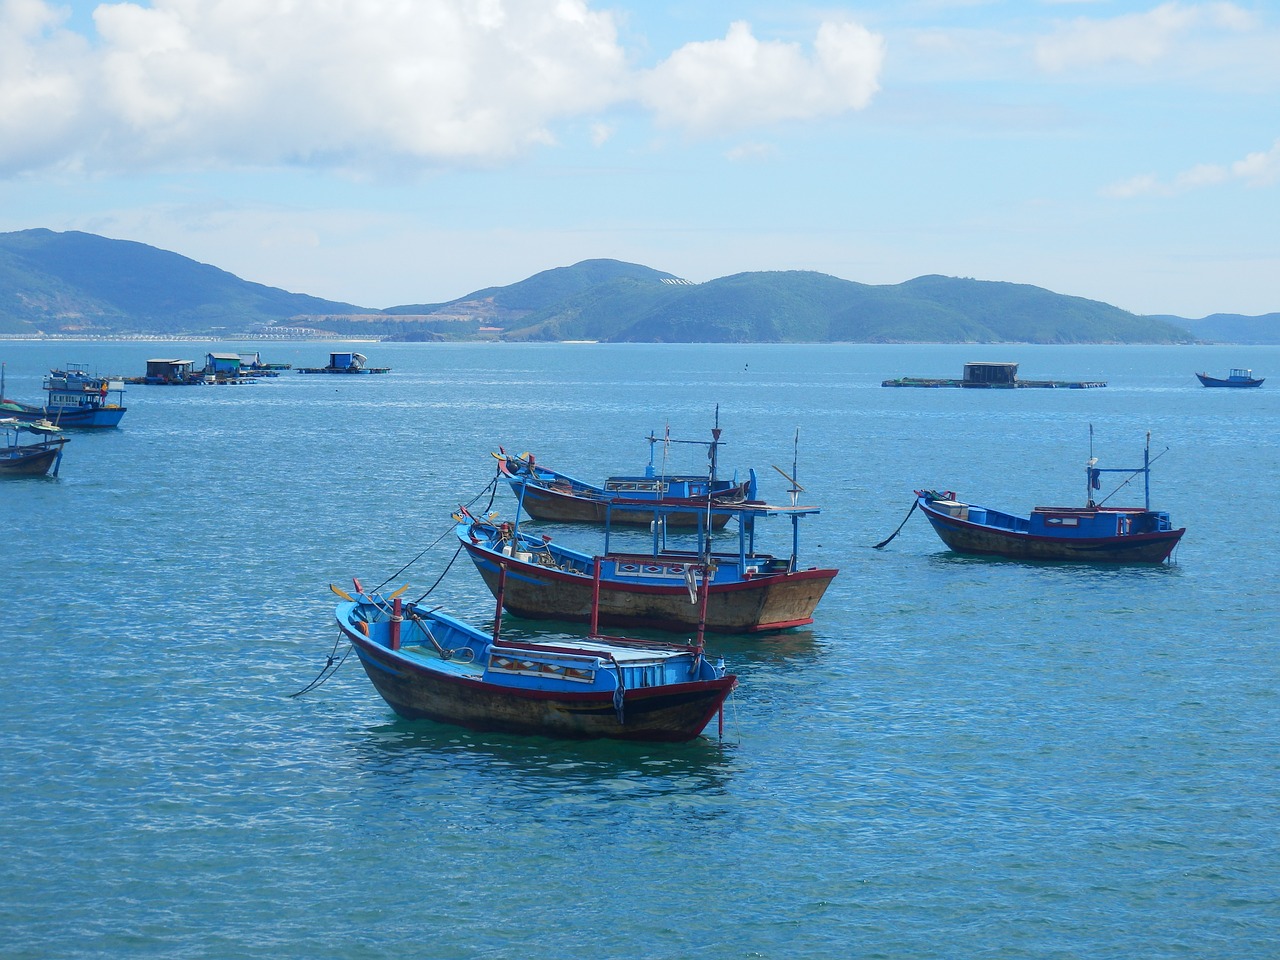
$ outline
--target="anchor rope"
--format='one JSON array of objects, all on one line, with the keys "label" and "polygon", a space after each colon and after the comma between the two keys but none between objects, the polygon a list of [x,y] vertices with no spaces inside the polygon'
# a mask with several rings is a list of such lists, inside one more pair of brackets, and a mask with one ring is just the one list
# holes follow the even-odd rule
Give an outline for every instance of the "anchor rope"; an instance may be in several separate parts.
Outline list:
[{"label": "anchor rope", "polygon": [[912,505],[898,528],[886,539],[874,545],[873,549],[881,549],[891,542],[901,531],[919,503],[918,499],[913,501]]},{"label": "anchor rope", "polygon": [[[454,526],[450,525],[436,539],[400,568],[381,582],[372,592],[376,593],[389,583],[397,579],[406,571],[443,540],[453,531]],[[496,497],[498,477],[494,477],[483,489],[464,506],[468,508],[478,501],[486,492],[490,493],[489,503],[483,512],[487,513],[491,508]],[[419,601],[432,591],[441,579],[437,579],[436,583],[421,597]],[[458,556],[455,552],[454,560]],[[449,566],[454,562],[451,560]]]},{"label": "anchor rope", "polygon": [[[288,696],[295,698],[312,690],[321,685],[336,673],[350,655],[353,648],[350,645],[339,660],[337,653],[338,647],[343,639],[343,635],[340,630],[330,653],[316,678],[303,688]],[[453,530],[452,525],[416,556],[371,591],[375,594],[391,581],[396,579],[439,543]],[[498,479],[496,476],[465,505],[469,507],[483,497],[486,491],[491,494],[485,513],[491,508],[496,497]],[[419,603],[439,585],[461,552],[462,543],[431,587],[413,603]]]},{"label": "anchor rope", "polygon": [[319,673],[316,678],[303,688],[289,695],[290,698],[296,698],[321,685],[334,675],[350,654],[351,649],[350,645],[339,661],[337,657],[338,646],[344,638],[340,630],[332,649]]}]

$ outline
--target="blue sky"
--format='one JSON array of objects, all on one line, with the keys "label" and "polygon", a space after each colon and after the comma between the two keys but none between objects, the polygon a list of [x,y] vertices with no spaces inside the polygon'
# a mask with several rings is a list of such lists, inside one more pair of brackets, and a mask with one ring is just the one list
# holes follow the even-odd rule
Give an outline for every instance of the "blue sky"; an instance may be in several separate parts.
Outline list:
[{"label": "blue sky", "polygon": [[868,284],[893,284],[928,273],[1027,283],[1149,314],[1280,312],[1280,10],[1276,2],[1130,2],[1126,0],[930,0],[811,5],[789,2],[515,0],[155,0],[148,4],[0,0],[0,229],[80,230],[152,244],[269,285],[372,307],[443,301],[593,257],[638,262],[698,282],[749,270],[813,270]]}]

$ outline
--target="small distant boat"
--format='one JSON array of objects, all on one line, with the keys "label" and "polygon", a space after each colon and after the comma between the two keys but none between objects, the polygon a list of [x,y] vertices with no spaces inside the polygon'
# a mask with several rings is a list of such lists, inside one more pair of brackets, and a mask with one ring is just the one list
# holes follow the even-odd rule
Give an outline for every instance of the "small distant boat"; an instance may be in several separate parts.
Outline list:
[{"label": "small distant boat", "polygon": [[367,365],[367,357],[361,354],[352,352],[337,352],[330,354],[330,360],[328,365],[324,367],[299,368],[298,372],[304,374],[384,374],[390,371],[390,367],[371,367]]},{"label": "small distant boat", "polygon": [[[3,442],[0,446],[0,476],[57,476],[64,447],[70,440],[62,434],[61,429],[48,421],[22,421],[12,417],[0,419],[0,429],[4,429]],[[33,442],[23,443],[22,436],[25,432],[39,438]]]},{"label": "small distant boat", "polygon": [[501,602],[490,635],[442,613],[400,600],[399,591],[388,596],[365,593],[356,580],[356,597],[332,587],[343,600],[334,611],[341,633],[350,641],[376,690],[397,714],[408,719],[427,719],[477,730],[578,739],[607,738],[638,741],[685,742],[699,736],[738,683],[721,660],[714,663],[705,656],[700,636],[693,645],[591,635],[587,638],[537,641],[503,639],[500,635]]},{"label": "small distant boat", "polygon": [[[66,370],[53,370],[44,378],[43,387],[48,395],[44,406],[30,405],[4,398],[4,371],[0,368],[0,417],[10,417],[27,422],[47,420],[62,428],[112,428],[118,426],[126,410],[122,401],[124,387],[123,380],[91,376],[82,364],[68,364]],[[116,402],[111,401],[110,394],[115,394]]]},{"label": "small distant boat", "polygon": [[1265,378],[1254,378],[1250,369],[1240,368],[1232,368],[1226,378],[1217,378],[1211,377],[1204,373],[1195,373],[1204,387],[1244,388],[1257,387],[1263,384]]},{"label": "small distant boat", "polygon": [[[1035,507],[1028,518],[957,500],[955,493],[918,490],[916,502],[946,546],[957,553],[1005,557],[1018,560],[1082,561],[1104,563],[1161,563],[1167,559],[1185,532],[1185,528],[1174,529],[1167,512],[1150,510],[1150,437],[1148,433],[1143,468],[1098,468],[1092,456],[1086,465],[1088,498],[1084,507]],[[1146,494],[1144,507],[1106,507],[1093,501],[1093,491],[1099,489],[1101,472],[1126,473],[1143,476]]]},{"label": "small distant boat", "polygon": [[[752,469],[746,482],[717,479],[715,466],[721,429],[714,428],[712,441],[680,441],[649,435],[650,457],[643,475],[608,476],[601,486],[538,465],[530,452],[515,457],[502,450],[492,455],[498,460],[499,475],[509,484],[524,511],[535,520],[572,521],[647,526],[654,520],[653,505],[658,502],[674,508],[663,513],[667,525],[674,527],[695,527],[706,513],[710,499],[712,528],[723,528],[734,512],[718,508],[740,504],[756,497],[756,475]],[[654,462],[657,444],[687,443],[707,445],[712,466],[708,476],[669,474]]]}]

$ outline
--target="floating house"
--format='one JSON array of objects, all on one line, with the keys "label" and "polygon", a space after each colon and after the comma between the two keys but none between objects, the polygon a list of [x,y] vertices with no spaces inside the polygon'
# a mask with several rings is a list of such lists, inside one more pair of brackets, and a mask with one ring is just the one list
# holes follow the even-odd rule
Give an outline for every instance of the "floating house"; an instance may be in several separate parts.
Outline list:
[{"label": "floating house", "polygon": [[1048,388],[1075,389],[1105,387],[1107,382],[1091,381],[1042,381],[1020,380],[1017,376],[1018,362],[971,362],[964,365],[963,379],[949,379],[906,377],[882,381],[882,387],[952,387],[985,389]]},{"label": "floating house", "polygon": [[390,372],[390,367],[367,367],[367,358],[362,354],[351,352],[336,352],[330,354],[329,366],[318,368],[299,368],[299,373],[308,374],[380,374]]},{"label": "floating house", "polygon": [[[140,382],[155,385],[188,385],[202,382],[202,374],[195,373],[193,360],[158,358],[146,360],[146,371]],[[129,382],[139,382],[138,378],[129,378]]]},{"label": "floating house", "polygon": [[208,353],[206,357],[204,372],[206,379],[212,379],[216,381],[226,381],[237,380],[241,377],[242,359],[240,354],[220,353]]}]

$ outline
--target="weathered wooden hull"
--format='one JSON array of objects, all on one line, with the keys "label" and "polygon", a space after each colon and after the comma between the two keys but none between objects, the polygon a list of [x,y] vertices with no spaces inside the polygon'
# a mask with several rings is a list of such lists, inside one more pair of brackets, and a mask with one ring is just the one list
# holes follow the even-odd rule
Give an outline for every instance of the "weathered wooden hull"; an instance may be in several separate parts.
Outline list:
[{"label": "weathered wooden hull", "polygon": [[[814,610],[838,571],[829,569],[813,569],[764,575],[747,580],[717,584],[713,579],[708,591],[705,630],[722,633],[748,633],[776,631],[812,623]],[[592,578],[503,557],[508,572],[503,593],[504,608],[515,615],[531,619],[591,622],[593,585]],[[599,623],[628,627],[641,627],[680,632],[698,628],[699,610],[684,585],[648,585],[601,580],[599,600]],[[490,590],[497,596],[499,573],[496,556],[481,545],[467,543],[467,550]]]},{"label": "weathered wooden hull", "polygon": [[63,443],[54,446],[34,449],[24,448],[15,453],[0,453],[0,476],[45,476],[60,455]]},{"label": "weathered wooden hull", "polygon": [[737,684],[732,674],[718,679],[629,690],[623,696],[621,720],[612,693],[593,692],[580,694],[504,688],[472,679],[438,673],[395,657],[380,645],[344,627],[343,632],[352,643],[374,687],[397,714],[408,719],[426,719],[476,730],[582,739],[604,738],[664,742],[684,742],[699,736]]},{"label": "weathered wooden hull", "polygon": [[1185,531],[1184,529],[1121,536],[1061,538],[1022,533],[998,529],[941,514],[921,504],[921,508],[944,544],[957,553],[988,556],[999,556],[1015,560],[1078,561],[1101,563],[1160,563],[1167,559]]},{"label": "weathered wooden hull", "polygon": [[[534,519],[558,522],[587,522],[603,524],[608,519],[611,524],[634,526],[648,526],[655,518],[654,510],[642,507],[633,509],[616,505],[610,507],[607,501],[579,496],[524,483],[512,486],[518,497],[522,496],[523,509]],[[700,516],[705,517],[705,508],[685,511],[672,511],[664,513],[668,527],[697,527]],[[727,524],[730,514],[713,512],[711,519],[712,529],[721,529]]]}]

